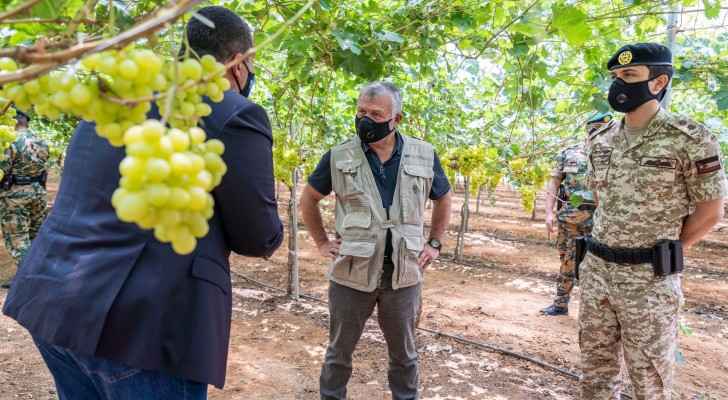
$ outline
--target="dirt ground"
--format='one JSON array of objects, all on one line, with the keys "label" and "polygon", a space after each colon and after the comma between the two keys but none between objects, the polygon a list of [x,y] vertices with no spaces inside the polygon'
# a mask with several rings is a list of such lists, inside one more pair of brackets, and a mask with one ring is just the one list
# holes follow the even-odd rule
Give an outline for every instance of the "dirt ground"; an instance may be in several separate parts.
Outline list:
[{"label": "dirt ground", "polygon": [[[552,301],[559,258],[544,229],[542,205],[535,221],[522,210],[516,193],[501,187],[492,202],[484,199],[478,215],[472,215],[465,248],[466,260],[460,264],[448,260],[455,241],[462,197],[458,194],[453,209],[453,219],[445,246],[445,256],[427,271],[424,292],[425,312],[420,326],[494,345],[536,358],[577,374],[579,354],[577,340],[578,286],[567,317],[543,317],[538,312]],[[269,260],[232,257],[235,300],[227,383],[224,390],[209,389],[209,398],[216,400],[230,399],[305,400],[318,398],[318,376],[328,338],[326,304],[307,299],[295,302],[277,292],[251,283],[246,276],[280,288],[285,287],[287,247],[283,247]],[[704,243],[689,253],[683,281],[686,301],[681,320],[692,332],[679,337],[683,358],[678,371],[677,398],[695,400],[728,399],[728,221],[723,221]],[[577,383],[565,375],[522,360],[462,343],[420,330],[418,340],[421,363],[421,400],[508,399],[577,399]],[[0,317],[0,399],[56,399],[52,381],[26,332],[9,318]],[[350,399],[392,399],[387,388],[387,356],[383,338],[375,322],[371,320],[354,356],[354,372],[349,387]],[[299,237],[302,292],[320,299],[326,299],[326,260],[318,255],[302,224]],[[325,219],[331,227],[333,198],[327,198]],[[280,211],[285,219],[287,195],[281,190]],[[0,267],[9,260],[0,246]]]}]

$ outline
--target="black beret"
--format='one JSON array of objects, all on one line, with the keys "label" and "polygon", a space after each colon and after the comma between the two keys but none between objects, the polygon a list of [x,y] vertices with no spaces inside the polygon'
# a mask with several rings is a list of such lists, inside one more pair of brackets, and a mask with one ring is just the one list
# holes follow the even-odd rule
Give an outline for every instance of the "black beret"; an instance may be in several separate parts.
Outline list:
[{"label": "black beret", "polygon": [[609,70],[630,66],[641,65],[672,65],[672,55],[670,49],[662,45],[655,43],[640,43],[623,46],[609,59],[607,66]]}]

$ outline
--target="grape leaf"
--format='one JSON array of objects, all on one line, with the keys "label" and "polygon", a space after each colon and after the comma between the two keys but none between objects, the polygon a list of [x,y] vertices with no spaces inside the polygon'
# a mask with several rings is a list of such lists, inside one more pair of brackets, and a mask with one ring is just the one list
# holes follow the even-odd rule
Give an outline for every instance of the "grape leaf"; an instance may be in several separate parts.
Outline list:
[{"label": "grape leaf", "polygon": [[715,0],[714,1],[708,0],[703,0],[705,16],[709,19],[717,18],[720,14],[721,6],[721,0]]},{"label": "grape leaf", "polygon": [[571,46],[578,46],[589,40],[592,34],[591,29],[587,22],[587,15],[579,9],[573,6],[564,5],[566,6],[554,6],[553,11],[552,27],[556,29],[560,36],[564,38]]},{"label": "grape leaf", "polygon": [[381,31],[383,32],[377,34],[378,39],[384,41],[393,42],[401,44],[404,43],[404,38],[399,34],[398,33],[385,30]]},{"label": "grape leaf", "polygon": [[326,11],[330,11],[331,9],[331,4],[329,0],[320,0],[319,3],[322,10]]}]

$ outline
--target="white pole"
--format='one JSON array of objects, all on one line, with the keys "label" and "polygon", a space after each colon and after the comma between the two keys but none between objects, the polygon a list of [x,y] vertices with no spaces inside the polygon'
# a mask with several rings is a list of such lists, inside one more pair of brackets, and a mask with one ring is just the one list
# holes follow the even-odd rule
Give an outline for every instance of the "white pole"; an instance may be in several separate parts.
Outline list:
[{"label": "white pole", "polygon": [[[666,36],[667,46],[674,55],[675,42],[678,29],[678,17],[681,12],[681,7],[679,4],[675,4],[672,8],[671,12],[668,14]],[[670,82],[665,95],[662,101],[662,107],[667,110],[669,110],[672,96],[672,82]]]}]

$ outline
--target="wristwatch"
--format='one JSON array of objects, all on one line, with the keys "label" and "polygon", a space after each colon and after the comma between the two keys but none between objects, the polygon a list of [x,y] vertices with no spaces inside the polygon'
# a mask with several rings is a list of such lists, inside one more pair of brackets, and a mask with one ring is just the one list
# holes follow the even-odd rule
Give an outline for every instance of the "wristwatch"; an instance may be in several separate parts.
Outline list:
[{"label": "wristwatch", "polygon": [[442,244],[439,239],[431,238],[427,243],[429,246],[435,249],[439,252],[440,252],[442,248]]}]

